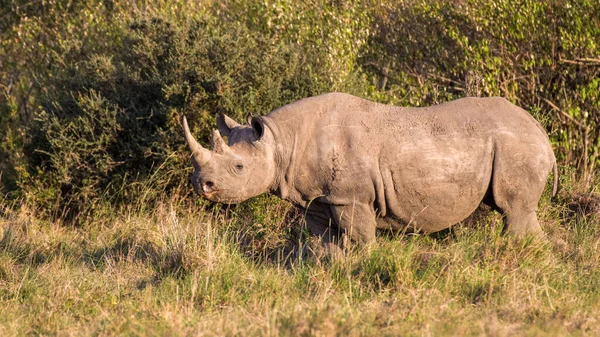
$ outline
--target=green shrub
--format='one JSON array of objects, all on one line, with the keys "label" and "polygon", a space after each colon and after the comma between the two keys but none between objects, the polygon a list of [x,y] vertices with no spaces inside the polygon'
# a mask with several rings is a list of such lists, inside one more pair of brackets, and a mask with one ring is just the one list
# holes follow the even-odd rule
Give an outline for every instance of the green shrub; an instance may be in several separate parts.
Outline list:
[{"label": "green shrub", "polygon": [[[138,18],[123,30],[120,45],[100,53],[83,47],[63,55],[61,61],[54,66],[54,75],[47,79],[46,85],[57,90],[48,90],[41,97],[41,110],[31,131],[31,141],[26,152],[32,170],[27,183],[33,186],[27,197],[59,216],[78,217],[88,214],[100,199],[119,204],[139,202],[141,194],[149,202],[187,181],[189,170],[188,153],[181,135],[180,119],[185,114],[192,121],[201,141],[207,145],[209,132],[214,126],[213,114],[224,111],[241,121],[245,119],[247,113],[264,114],[279,106],[301,98],[329,91],[339,80],[319,65],[327,55],[311,54],[311,50],[282,39],[271,38],[235,22],[218,22],[209,16],[199,16],[185,24],[175,24],[160,18]],[[165,172],[149,191],[147,181],[159,168]],[[321,69],[318,77],[305,69]],[[345,88],[358,81],[343,81]],[[345,77],[356,79],[350,71]]]},{"label": "green shrub", "polygon": [[549,130],[560,162],[577,175],[568,180],[581,182],[584,189],[592,189],[600,159],[600,112],[599,77],[600,6],[594,1],[538,2],[532,0],[506,1],[359,1],[353,2],[318,0],[303,2],[291,0],[248,1],[239,0],[209,3],[154,1],[144,3],[99,1],[81,2],[50,1],[37,4],[14,1],[3,12],[7,20],[1,24],[0,111],[2,193],[13,189],[45,214],[81,221],[102,203],[150,207],[156,199],[189,193],[187,184],[190,168],[187,151],[181,135],[180,117],[187,115],[201,143],[207,145],[215,113],[222,110],[241,122],[250,113],[261,115],[289,102],[330,91],[342,91],[383,102],[409,106],[430,105],[469,95],[505,97],[533,113]]},{"label": "green shrub", "polygon": [[15,98],[5,93],[0,93],[4,95],[0,101],[0,195],[5,194],[16,189],[17,174],[15,168],[15,161],[18,160],[18,151],[22,146],[22,134],[20,134],[17,112],[17,106]]}]

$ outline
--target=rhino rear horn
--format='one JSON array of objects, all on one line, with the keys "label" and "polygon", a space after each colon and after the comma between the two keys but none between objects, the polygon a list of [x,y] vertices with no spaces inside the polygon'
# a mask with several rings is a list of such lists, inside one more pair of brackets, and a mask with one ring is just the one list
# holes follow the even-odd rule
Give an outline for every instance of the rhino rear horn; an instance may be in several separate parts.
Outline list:
[{"label": "rhino rear horn", "polygon": [[222,154],[230,149],[223,139],[219,131],[218,130],[214,130],[211,145],[212,151],[219,154]]},{"label": "rhino rear horn", "polygon": [[183,124],[185,136],[187,142],[189,147],[193,154],[194,158],[199,165],[201,165],[205,163],[209,160],[211,155],[210,151],[202,147],[195,139],[191,133],[188,125],[186,117],[184,115],[183,120]]}]

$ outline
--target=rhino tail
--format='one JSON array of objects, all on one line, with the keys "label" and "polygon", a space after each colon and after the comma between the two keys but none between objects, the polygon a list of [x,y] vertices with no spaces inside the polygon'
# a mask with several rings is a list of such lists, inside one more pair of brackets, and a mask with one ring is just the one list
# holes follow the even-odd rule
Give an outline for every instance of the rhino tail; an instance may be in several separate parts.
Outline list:
[{"label": "rhino tail", "polygon": [[559,175],[557,166],[556,159],[553,166],[553,183],[552,196],[551,200],[556,202],[558,193],[560,186]]}]

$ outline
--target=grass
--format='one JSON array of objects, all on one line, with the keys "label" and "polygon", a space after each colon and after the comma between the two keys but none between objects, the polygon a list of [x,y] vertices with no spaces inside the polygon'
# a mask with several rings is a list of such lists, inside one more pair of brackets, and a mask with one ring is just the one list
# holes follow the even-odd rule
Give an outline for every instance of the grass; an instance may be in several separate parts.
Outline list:
[{"label": "grass", "polygon": [[229,210],[191,205],[180,202],[164,202],[151,211],[121,210],[110,216],[100,217],[81,228],[38,220],[24,207],[3,210],[0,224],[0,335],[58,335],[62,336],[151,335],[161,336],[208,335],[276,336],[401,335],[570,335],[598,335],[600,331],[600,218],[592,213],[572,213],[566,205],[543,201],[539,213],[549,240],[516,239],[500,235],[501,218],[495,213],[479,213],[466,222],[438,235],[415,236],[381,233],[376,244],[368,248],[350,247],[344,259],[332,261],[307,253],[315,245],[296,224],[295,214],[286,204],[260,197],[251,203]]}]

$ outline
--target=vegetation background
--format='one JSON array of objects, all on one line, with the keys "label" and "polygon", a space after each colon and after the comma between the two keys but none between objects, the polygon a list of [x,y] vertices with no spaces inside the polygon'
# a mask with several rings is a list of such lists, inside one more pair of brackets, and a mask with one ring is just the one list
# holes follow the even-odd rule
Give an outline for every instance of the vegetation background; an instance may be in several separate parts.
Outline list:
[{"label": "vegetation background", "polygon": [[[0,0],[0,335],[458,335],[596,335],[600,333],[600,173],[600,3],[595,0],[442,0],[358,0],[354,1],[310,0],[141,1]],[[179,121],[185,113],[199,140],[207,145],[216,112],[222,111],[242,121],[249,112],[259,116],[291,101],[331,91],[346,92],[380,102],[406,106],[431,105],[466,96],[502,96],[531,112],[548,131],[560,165],[562,190],[558,203],[543,199],[539,211],[548,241],[516,240],[502,236],[500,215],[482,211],[447,232],[426,237],[383,233],[370,251],[348,246],[345,261],[331,261],[309,254],[312,244],[298,214],[287,204],[267,195],[233,207],[210,204],[193,196],[188,182],[191,168]]]}]

